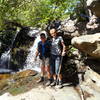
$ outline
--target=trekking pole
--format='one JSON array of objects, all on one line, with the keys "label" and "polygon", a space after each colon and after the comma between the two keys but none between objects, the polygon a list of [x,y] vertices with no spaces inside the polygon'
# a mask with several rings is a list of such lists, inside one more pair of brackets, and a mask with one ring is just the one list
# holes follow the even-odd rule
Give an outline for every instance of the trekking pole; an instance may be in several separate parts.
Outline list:
[{"label": "trekking pole", "polygon": [[61,71],[62,66],[63,56],[61,56],[61,60],[58,72],[56,85],[57,85],[57,84],[59,80],[59,75]]},{"label": "trekking pole", "polygon": [[79,84],[80,92],[80,94],[81,100],[86,100],[84,96],[84,92]]}]

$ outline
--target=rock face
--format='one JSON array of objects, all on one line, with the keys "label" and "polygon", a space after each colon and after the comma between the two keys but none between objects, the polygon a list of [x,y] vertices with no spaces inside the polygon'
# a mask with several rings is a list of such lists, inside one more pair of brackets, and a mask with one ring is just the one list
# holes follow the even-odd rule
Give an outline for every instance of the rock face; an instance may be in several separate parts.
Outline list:
[{"label": "rock face", "polygon": [[100,93],[99,95],[100,91],[100,75],[95,72],[89,68],[87,66],[87,69],[84,76],[84,80],[80,85],[81,88],[84,94],[84,100],[99,100],[99,97]]},{"label": "rock face", "polygon": [[86,35],[78,37],[74,37],[71,42],[72,42],[72,46],[73,45],[80,50],[85,53],[90,55],[91,56],[96,58],[100,58],[100,33],[96,33],[98,34],[90,35]]},{"label": "rock face", "polygon": [[87,5],[94,14],[98,17],[100,17],[100,0],[87,0]]},{"label": "rock face", "polygon": [[64,35],[72,38],[72,37],[77,36],[79,36],[80,35],[78,31],[77,32],[77,27],[75,25],[77,22],[77,20],[73,20],[69,18],[61,22],[61,30],[65,31],[64,32]]}]

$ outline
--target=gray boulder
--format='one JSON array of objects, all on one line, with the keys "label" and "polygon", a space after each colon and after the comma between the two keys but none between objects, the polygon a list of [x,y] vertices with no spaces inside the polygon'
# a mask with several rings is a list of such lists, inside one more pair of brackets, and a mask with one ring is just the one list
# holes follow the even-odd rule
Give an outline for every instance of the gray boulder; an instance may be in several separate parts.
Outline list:
[{"label": "gray boulder", "polygon": [[71,42],[72,44],[73,45],[78,49],[83,52],[95,58],[100,58],[100,33],[96,33],[98,34],[90,35],[86,35],[78,37],[74,37]]},{"label": "gray boulder", "polygon": [[77,19],[71,20],[73,19],[67,18],[69,19],[65,19],[65,20],[61,22],[61,30],[65,31],[64,32],[64,35],[72,38],[73,37],[81,35],[80,34],[78,31],[76,26],[74,25],[77,23]]}]

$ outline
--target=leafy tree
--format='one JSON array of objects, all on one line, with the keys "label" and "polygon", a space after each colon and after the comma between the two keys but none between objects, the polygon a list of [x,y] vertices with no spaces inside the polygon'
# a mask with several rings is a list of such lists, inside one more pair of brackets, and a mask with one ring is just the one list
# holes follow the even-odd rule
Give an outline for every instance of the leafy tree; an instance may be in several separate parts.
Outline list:
[{"label": "leafy tree", "polygon": [[80,1],[78,0],[0,0],[0,29],[1,29],[5,27],[5,23],[9,21],[18,23],[24,26],[37,26],[41,27],[45,25],[49,20],[53,20],[58,18],[63,19],[67,17],[71,14],[74,13],[74,8],[76,7],[77,1]]}]

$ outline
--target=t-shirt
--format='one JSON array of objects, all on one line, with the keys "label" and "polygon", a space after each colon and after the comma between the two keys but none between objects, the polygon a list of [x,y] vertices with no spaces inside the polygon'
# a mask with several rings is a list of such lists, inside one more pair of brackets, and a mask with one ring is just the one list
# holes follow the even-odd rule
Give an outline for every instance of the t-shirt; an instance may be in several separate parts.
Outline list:
[{"label": "t-shirt", "polygon": [[45,52],[45,43],[42,43],[42,56],[44,56]]},{"label": "t-shirt", "polygon": [[62,37],[60,36],[59,36],[55,38],[52,38],[51,49],[51,54],[56,55],[61,55],[61,52],[60,43],[64,42]]},{"label": "t-shirt", "polygon": [[42,59],[42,57],[46,57],[44,58],[50,57],[51,49],[51,41],[48,41],[48,40],[44,43],[43,44],[41,40],[38,44],[38,49],[37,47],[38,50],[40,59]]}]

